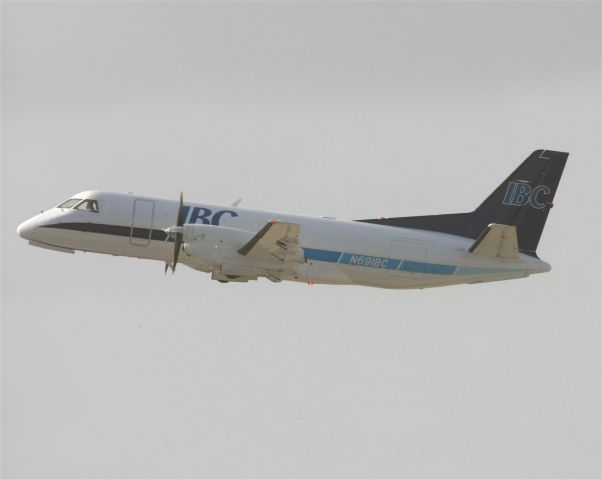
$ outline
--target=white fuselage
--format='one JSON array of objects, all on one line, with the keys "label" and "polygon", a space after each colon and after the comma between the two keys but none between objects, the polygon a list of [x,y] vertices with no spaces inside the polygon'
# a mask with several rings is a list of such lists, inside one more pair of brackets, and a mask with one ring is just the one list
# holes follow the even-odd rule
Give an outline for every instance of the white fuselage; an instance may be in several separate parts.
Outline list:
[{"label": "white fuselage", "polygon": [[[476,283],[518,278],[550,270],[549,264],[531,256],[520,254],[514,259],[501,259],[470,254],[471,239],[447,234],[329,218],[285,214],[201,203],[184,202],[185,225],[208,225],[204,231],[216,232],[215,236],[202,234],[193,242],[185,243],[179,261],[195,269],[212,273],[213,278],[224,281],[237,281],[265,276],[273,280],[287,280],[327,284],[351,284],[390,288],[421,288],[466,283]],[[81,199],[95,199],[99,211],[55,207],[38,215],[20,225],[17,232],[34,245],[64,251],[77,250],[171,262],[174,254],[174,242],[164,231],[176,224],[178,201],[138,195],[88,190],[73,197]],[[273,220],[299,224],[299,243],[303,256],[294,268],[279,268],[277,263],[261,264],[238,253],[238,249],[267,223]],[[236,230],[240,235],[221,234]]]}]

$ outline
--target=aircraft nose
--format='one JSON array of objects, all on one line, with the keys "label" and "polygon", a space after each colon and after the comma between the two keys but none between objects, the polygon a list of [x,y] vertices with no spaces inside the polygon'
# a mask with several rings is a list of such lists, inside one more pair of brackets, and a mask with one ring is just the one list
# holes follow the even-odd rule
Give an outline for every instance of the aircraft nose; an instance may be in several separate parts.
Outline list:
[{"label": "aircraft nose", "polygon": [[25,239],[31,239],[34,232],[36,228],[36,226],[34,218],[32,218],[22,223],[17,227],[17,231],[18,235]]}]

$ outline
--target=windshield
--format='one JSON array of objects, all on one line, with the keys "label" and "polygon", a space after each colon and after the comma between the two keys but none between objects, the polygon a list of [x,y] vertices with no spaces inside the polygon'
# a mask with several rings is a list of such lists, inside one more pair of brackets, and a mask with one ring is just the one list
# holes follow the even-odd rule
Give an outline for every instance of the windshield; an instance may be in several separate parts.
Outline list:
[{"label": "windshield", "polygon": [[97,201],[92,199],[87,199],[82,201],[74,207],[77,209],[96,213],[99,211]]},{"label": "windshield", "polygon": [[71,198],[59,205],[57,208],[71,208],[77,204],[82,200],[78,198]]},{"label": "windshield", "polygon": [[97,200],[92,199],[70,198],[56,208],[71,209],[71,208],[85,211],[90,212],[98,213],[99,211],[98,204]]}]

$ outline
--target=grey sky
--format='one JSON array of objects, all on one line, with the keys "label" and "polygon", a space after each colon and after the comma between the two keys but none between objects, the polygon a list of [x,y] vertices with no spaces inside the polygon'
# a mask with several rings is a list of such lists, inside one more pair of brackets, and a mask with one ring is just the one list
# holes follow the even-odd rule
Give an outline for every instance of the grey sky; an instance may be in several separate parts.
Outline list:
[{"label": "grey sky", "polygon": [[[6,477],[229,477],[233,476],[384,477],[600,477],[600,184],[601,132],[600,2],[410,3],[118,3],[2,2],[2,474]],[[537,147],[571,152],[538,252],[554,269],[548,274],[510,282],[417,291],[259,283],[225,286],[182,266],[173,277],[158,263],[88,254],[67,255],[29,247],[14,231],[19,222],[79,191],[94,188],[129,191],[176,198],[181,189],[189,200],[229,203],[243,196],[242,206],[350,218],[438,213],[470,210]]]}]

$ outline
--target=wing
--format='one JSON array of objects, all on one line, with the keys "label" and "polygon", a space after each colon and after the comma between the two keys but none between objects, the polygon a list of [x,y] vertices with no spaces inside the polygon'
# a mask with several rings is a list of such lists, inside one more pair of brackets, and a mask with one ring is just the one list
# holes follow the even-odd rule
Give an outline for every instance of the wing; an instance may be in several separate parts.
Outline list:
[{"label": "wing", "polygon": [[259,259],[267,259],[272,260],[277,259],[283,261],[293,260],[293,257],[297,255],[299,248],[299,224],[271,221],[264,226],[258,233],[241,248],[239,249],[239,253],[246,256]]}]

